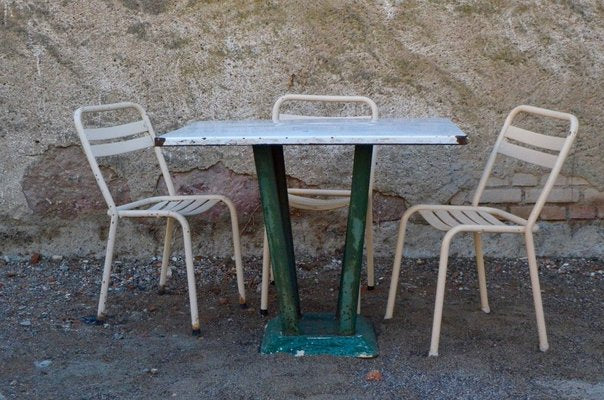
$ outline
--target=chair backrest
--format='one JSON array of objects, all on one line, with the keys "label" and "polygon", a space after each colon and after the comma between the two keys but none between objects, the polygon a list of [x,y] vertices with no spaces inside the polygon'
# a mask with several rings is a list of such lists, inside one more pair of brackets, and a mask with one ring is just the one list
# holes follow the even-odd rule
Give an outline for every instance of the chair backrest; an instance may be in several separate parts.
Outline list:
[{"label": "chair backrest", "polygon": [[[272,118],[273,122],[278,122],[286,120],[312,120],[335,119],[357,119],[374,121],[378,121],[378,108],[374,101],[367,97],[363,96],[343,96],[321,95],[287,94],[278,98],[273,107],[272,112]],[[350,117],[330,116],[299,115],[289,114],[284,114],[280,112],[281,105],[289,101],[304,101],[330,103],[362,103],[367,105],[370,109],[372,115],[362,115]],[[377,158],[377,146],[373,146],[372,161],[370,174],[369,193],[371,193],[373,189],[375,167]]]},{"label": "chair backrest", "polygon": [[[273,122],[278,122],[284,120],[317,119],[327,119],[344,118],[348,119],[353,118],[360,118],[365,119],[369,118],[373,121],[377,121],[378,117],[378,110],[376,104],[370,98],[362,96],[342,96],[320,95],[287,94],[280,97],[275,103],[272,110],[272,118]],[[305,101],[331,103],[337,102],[342,103],[363,103],[370,107],[371,112],[371,116],[342,117],[338,117],[328,116],[330,117],[301,115],[283,114],[279,112],[282,104],[288,101]]]},{"label": "chair backrest", "polygon": [[[154,146],[155,133],[151,123],[145,111],[140,105],[130,102],[123,102],[111,104],[81,107],[74,112],[74,122],[85,154],[104,198],[109,208],[113,213],[116,209],[116,205],[99,167],[96,157],[102,157],[122,154],[153,147],[165,182],[170,195],[176,194],[164,157],[159,148]],[[119,125],[96,127],[85,127],[83,115],[93,113],[114,113],[126,109],[136,110],[139,116],[135,121]]]},{"label": "chair backrest", "polygon": [[[528,218],[528,226],[532,227],[536,221],[558,176],[564,162],[569,152],[578,130],[578,120],[574,115],[532,106],[522,105],[513,109],[507,117],[488,160],[472,202],[475,207],[479,203],[497,156],[499,154],[518,159],[522,161],[550,169],[550,174]],[[553,136],[534,132],[511,125],[514,119],[520,112],[567,121],[569,125],[568,133],[565,137]]]}]

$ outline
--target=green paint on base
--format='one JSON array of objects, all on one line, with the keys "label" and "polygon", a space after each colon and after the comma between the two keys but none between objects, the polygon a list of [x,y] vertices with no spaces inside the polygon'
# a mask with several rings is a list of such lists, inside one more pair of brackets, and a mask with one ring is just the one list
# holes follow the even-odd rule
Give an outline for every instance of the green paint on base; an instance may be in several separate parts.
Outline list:
[{"label": "green paint on base", "polygon": [[261,354],[288,353],[298,356],[315,355],[327,355],[347,357],[372,358],[379,355],[377,341],[372,324],[362,316],[356,317],[356,331],[355,335],[345,336],[338,334],[338,324],[333,314],[311,314],[303,314],[299,322],[300,335],[285,335],[282,331],[281,317],[277,316],[267,324],[262,344],[260,350]]}]

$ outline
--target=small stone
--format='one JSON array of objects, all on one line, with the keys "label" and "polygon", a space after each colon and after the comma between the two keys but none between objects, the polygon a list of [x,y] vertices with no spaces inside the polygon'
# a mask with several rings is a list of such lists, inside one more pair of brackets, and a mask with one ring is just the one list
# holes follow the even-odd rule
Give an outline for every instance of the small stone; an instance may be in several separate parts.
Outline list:
[{"label": "small stone", "polygon": [[17,380],[13,380],[9,383],[11,386],[15,386],[17,384]]},{"label": "small stone", "polygon": [[51,258],[53,261],[61,261],[63,258],[63,256],[59,255],[52,255]]},{"label": "small stone", "polygon": [[36,368],[45,369],[43,368],[48,368],[52,363],[52,361],[48,359],[46,360],[38,361],[34,361],[34,364]]},{"label": "small stone", "polygon": [[17,273],[14,271],[8,271],[6,275],[7,277],[11,278],[17,276]]},{"label": "small stone", "polygon": [[157,306],[152,304],[152,305],[149,306],[148,309],[149,312],[153,312],[157,310]]},{"label": "small stone", "polygon": [[425,264],[425,260],[421,259],[417,259],[416,262],[417,265],[421,265]]},{"label": "small stone", "polygon": [[365,379],[365,380],[370,381],[382,381],[383,377],[382,373],[378,370],[374,370],[376,369],[372,370],[371,370],[366,374]]},{"label": "small stone", "polygon": [[151,374],[154,375],[158,374],[159,370],[156,368],[151,368],[150,371]]},{"label": "small stone", "polygon": [[23,320],[18,323],[22,326],[28,327],[32,325],[31,321],[28,319],[24,320]]},{"label": "small stone", "polygon": [[31,255],[30,259],[30,263],[32,264],[36,264],[40,262],[41,258],[41,257],[40,253],[35,252]]},{"label": "small stone", "polygon": [[219,302],[221,305],[225,305],[229,303],[227,302],[229,302],[227,298],[221,297],[219,298]]}]

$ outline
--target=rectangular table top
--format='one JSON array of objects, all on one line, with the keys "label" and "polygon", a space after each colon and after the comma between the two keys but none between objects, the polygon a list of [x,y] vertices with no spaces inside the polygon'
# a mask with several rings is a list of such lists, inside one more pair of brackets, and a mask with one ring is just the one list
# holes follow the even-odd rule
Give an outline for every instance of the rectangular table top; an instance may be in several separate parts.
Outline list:
[{"label": "rectangular table top", "polygon": [[303,120],[275,122],[268,120],[226,121],[199,121],[157,137],[155,141],[157,146],[209,145],[273,145],[277,144],[288,145],[345,145],[369,144],[380,145],[427,144],[466,144],[467,137],[458,126],[448,119],[440,118],[394,119],[382,119],[375,121],[342,118],[337,119]]}]

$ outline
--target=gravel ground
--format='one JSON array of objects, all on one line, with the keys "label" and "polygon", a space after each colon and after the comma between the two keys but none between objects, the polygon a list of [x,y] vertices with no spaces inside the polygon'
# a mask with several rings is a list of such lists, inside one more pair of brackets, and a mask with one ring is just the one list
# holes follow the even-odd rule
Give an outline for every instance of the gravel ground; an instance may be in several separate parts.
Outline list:
[{"label": "gravel ground", "polygon": [[[405,260],[394,320],[383,322],[391,260],[377,260],[379,283],[375,291],[363,291],[363,313],[373,321],[378,335],[381,356],[370,360],[321,357],[266,356],[257,353],[266,321],[258,314],[260,259],[246,259],[249,309],[239,309],[232,260],[196,260],[202,337],[191,337],[184,267],[181,259],[174,259],[168,294],[157,296],[159,262],[155,259],[138,262],[116,262],[108,302],[109,319],[104,326],[87,325],[82,318],[95,313],[102,265],[99,260],[34,257],[30,261],[0,260],[0,399],[118,399],[131,398],[160,399],[240,399],[463,398],[472,399],[531,398],[604,399],[604,260],[578,259],[539,259],[545,312],[551,349],[545,353],[539,352],[526,259],[486,259],[492,314],[480,312],[473,259],[452,259],[448,281],[439,357],[427,357],[437,265],[436,259]],[[303,311],[330,311],[335,303],[340,263],[334,259],[300,262],[299,274]],[[271,290],[271,317],[275,315],[274,287]]]}]

